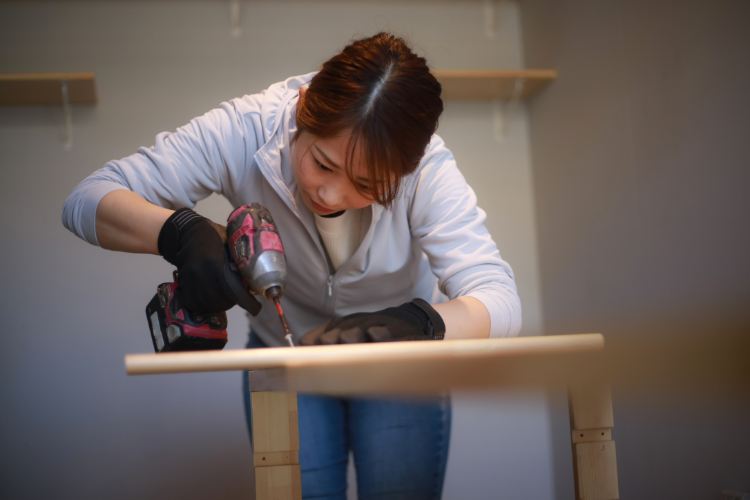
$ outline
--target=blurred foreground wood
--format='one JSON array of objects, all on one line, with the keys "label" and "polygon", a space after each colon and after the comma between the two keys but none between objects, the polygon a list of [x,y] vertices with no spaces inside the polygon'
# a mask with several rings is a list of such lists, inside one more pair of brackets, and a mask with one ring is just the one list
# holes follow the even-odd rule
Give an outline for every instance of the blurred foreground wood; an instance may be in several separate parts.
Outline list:
[{"label": "blurred foreground wood", "polygon": [[275,443],[255,450],[257,496],[264,499],[300,498],[295,391],[342,395],[371,394],[413,394],[465,389],[540,386],[568,387],[576,499],[611,500],[619,498],[615,446],[611,438],[613,423],[610,383],[618,398],[641,398],[647,403],[652,398],[681,397],[698,398],[719,392],[747,395],[750,390],[750,340],[744,335],[678,336],[647,337],[638,335],[608,340],[606,350],[600,333],[554,336],[431,342],[406,342],[244,350],[128,355],[125,359],[127,373],[132,375],[235,370],[247,370],[253,399],[253,441]]},{"label": "blurred foreground wood", "polygon": [[130,375],[235,370],[264,370],[268,390],[306,391],[333,394],[401,394],[472,388],[497,388],[547,385],[562,386],[571,383],[597,380],[611,383],[617,398],[644,398],[679,397],[698,398],[719,392],[747,395],[750,391],[750,335],[727,335],[717,332],[709,335],[608,337],[606,349],[601,334],[586,334],[431,342],[406,342],[305,347],[292,349],[285,347],[263,349],[129,355],[125,357],[126,372]]},{"label": "blurred foreground wood", "polygon": [[[581,354],[599,351],[605,346],[601,334],[581,334],[575,335],[427,342],[422,341],[302,347],[294,348],[283,347],[277,348],[129,355],[125,359],[127,374],[145,374],[235,370],[272,370],[265,389],[311,392],[341,395],[435,392],[459,388],[483,388],[537,384],[546,380],[550,373],[549,364],[561,361],[570,368],[576,364]],[[561,365],[550,368],[556,373],[567,367]]]}]

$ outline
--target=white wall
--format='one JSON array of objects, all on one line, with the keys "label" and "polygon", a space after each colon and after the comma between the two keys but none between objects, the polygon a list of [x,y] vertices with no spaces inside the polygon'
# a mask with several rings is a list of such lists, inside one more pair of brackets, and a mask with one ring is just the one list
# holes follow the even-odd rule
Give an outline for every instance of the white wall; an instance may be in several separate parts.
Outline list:
[{"label": "white wall", "polygon": [[[1,265],[0,315],[3,319],[0,370],[2,409],[0,424],[0,497],[18,498],[242,498],[252,491],[252,466],[242,410],[239,372],[126,378],[122,356],[151,350],[143,311],[157,284],[170,278],[170,266],[158,257],[109,253],[77,239],[60,224],[61,203],[78,182],[108,160],[129,155],[138,147],[151,145],[157,132],[172,130],[229,98],[260,90],[284,77],[311,71],[351,39],[385,29],[407,37],[435,68],[512,68],[522,66],[519,13],[516,5],[503,2],[498,11],[498,38],[484,38],[482,2],[243,3],[241,38],[229,37],[229,10],[226,2],[4,2],[0,4],[0,72],[95,71],[99,104],[73,109],[74,147],[69,153],[62,150],[62,112],[55,108],[0,108],[0,193]],[[552,489],[549,428],[545,400],[537,393],[456,394],[453,439],[444,498],[550,498]],[[504,143],[493,140],[489,102],[448,102],[440,130],[489,215],[488,225],[505,257],[514,267],[524,308],[524,334],[539,334],[541,324],[525,109],[517,108]],[[241,311],[230,312],[230,348],[242,347],[247,325]],[[214,196],[200,203],[197,210],[220,221],[226,217],[230,206]]]},{"label": "white wall", "polygon": [[[546,332],[600,331],[613,340],[636,337],[674,340],[677,347],[681,338],[700,339],[708,347],[748,336],[750,329],[750,195],[748,132],[750,128],[750,3],[732,1],[652,0],[619,0],[604,2],[581,0],[523,0],[524,52],[529,65],[555,67],[560,79],[529,106]],[[688,364],[711,390],[687,392],[688,398],[655,383],[644,391],[659,397],[638,399],[613,389],[614,427],[621,498],[698,500],[717,499],[724,488],[750,492],[750,386],[743,391],[711,378],[701,363]],[[572,498],[567,463],[570,459],[569,440],[554,440],[558,499]],[[567,428],[565,405],[555,405],[554,428]],[[742,371],[733,378],[742,381]]]}]

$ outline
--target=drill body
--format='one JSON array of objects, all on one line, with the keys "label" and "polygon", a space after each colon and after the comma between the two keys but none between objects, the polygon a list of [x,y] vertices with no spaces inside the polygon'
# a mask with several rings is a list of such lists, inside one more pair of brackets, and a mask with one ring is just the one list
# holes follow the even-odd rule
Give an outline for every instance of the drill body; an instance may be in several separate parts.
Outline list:
[{"label": "drill body", "polygon": [[229,249],[232,259],[244,281],[247,289],[254,294],[264,296],[270,300],[282,295],[286,283],[287,273],[286,258],[278,231],[269,210],[256,202],[238,208],[229,215],[227,226],[227,234]]},{"label": "drill body", "polygon": [[[227,273],[239,273],[245,290],[255,295],[261,295],[274,302],[279,313],[289,344],[293,345],[279,301],[283,293],[287,275],[286,258],[278,231],[268,210],[257,202],[237,208],[230,214],[227,224]],[[173,283],[162,283],[146,308],[154,349],[158,352],[222,349],[227,341],[227,318],[225,312],[209,315],[197,315],[188,311],[180,304],[179,295],[174,293],[177,287],[178,274],[175,270]],[[260,306],[258,308],[251,314],[257,314]]]}]

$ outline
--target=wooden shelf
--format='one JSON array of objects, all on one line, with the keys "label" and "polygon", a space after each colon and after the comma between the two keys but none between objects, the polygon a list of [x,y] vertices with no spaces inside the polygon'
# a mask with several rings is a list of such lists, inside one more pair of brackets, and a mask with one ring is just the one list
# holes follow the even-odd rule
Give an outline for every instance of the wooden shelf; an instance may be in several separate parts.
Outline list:
[{"label": "wooden shelf", "polygon": [[556,71],[547,69],[537,70],[434,70],[433,73],[440,82],[443,88],[443,99],[493,99],[497,98],[508,99],[512,96],[516,81],[523,80],[523,88],[519,95],[521,100],[528,99],[557,77]]},{"label": "wooden shelf", "polygon": [[69,103],[73,105],[80,104],[95,104],[97,100],[94,79],[94,73],[34,73],[30,74],[0,74],[0,106],[18,106],[63,105],[62,88],[62,82],[67,81],[68,87]]}]

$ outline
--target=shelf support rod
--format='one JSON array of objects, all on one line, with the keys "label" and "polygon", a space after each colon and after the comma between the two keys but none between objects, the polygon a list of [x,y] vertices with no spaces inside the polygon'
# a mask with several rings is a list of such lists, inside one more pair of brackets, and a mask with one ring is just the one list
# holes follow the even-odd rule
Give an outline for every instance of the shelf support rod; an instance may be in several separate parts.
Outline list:
[{"label": "shelf support rod", "polygon": [[494,39],[496,35],[496,23],[495,0],[484,0],[484,21],[485,34],[488,39]]},{"label": "shelf support rod", "polygon": [[516,78],[513,84],[513,89],[507,105],[503,106],[503,100],[501,96],[496,97],[492,102],[492,109],[493,125],[495,137],[498,142],[503,142],[508,130],[507,118],[513,114],[517,106],[520,102],[523,91],[525,80],[524,78]]},{"label": "shelf support rod", "polygon": [[64,79],[61,83],[62,101],[63,113],[65,132],[65,141],[63,145],[64,150],[68,151],[72,149],[73,141],[72,116],[68,88],[68,82]]},{"label": "shelf support rod", "polygon": [[237,38],[241,36],[241,25],[240,20],[241,4],[241,0],[230,0],[230,34],[232,38]]}]

